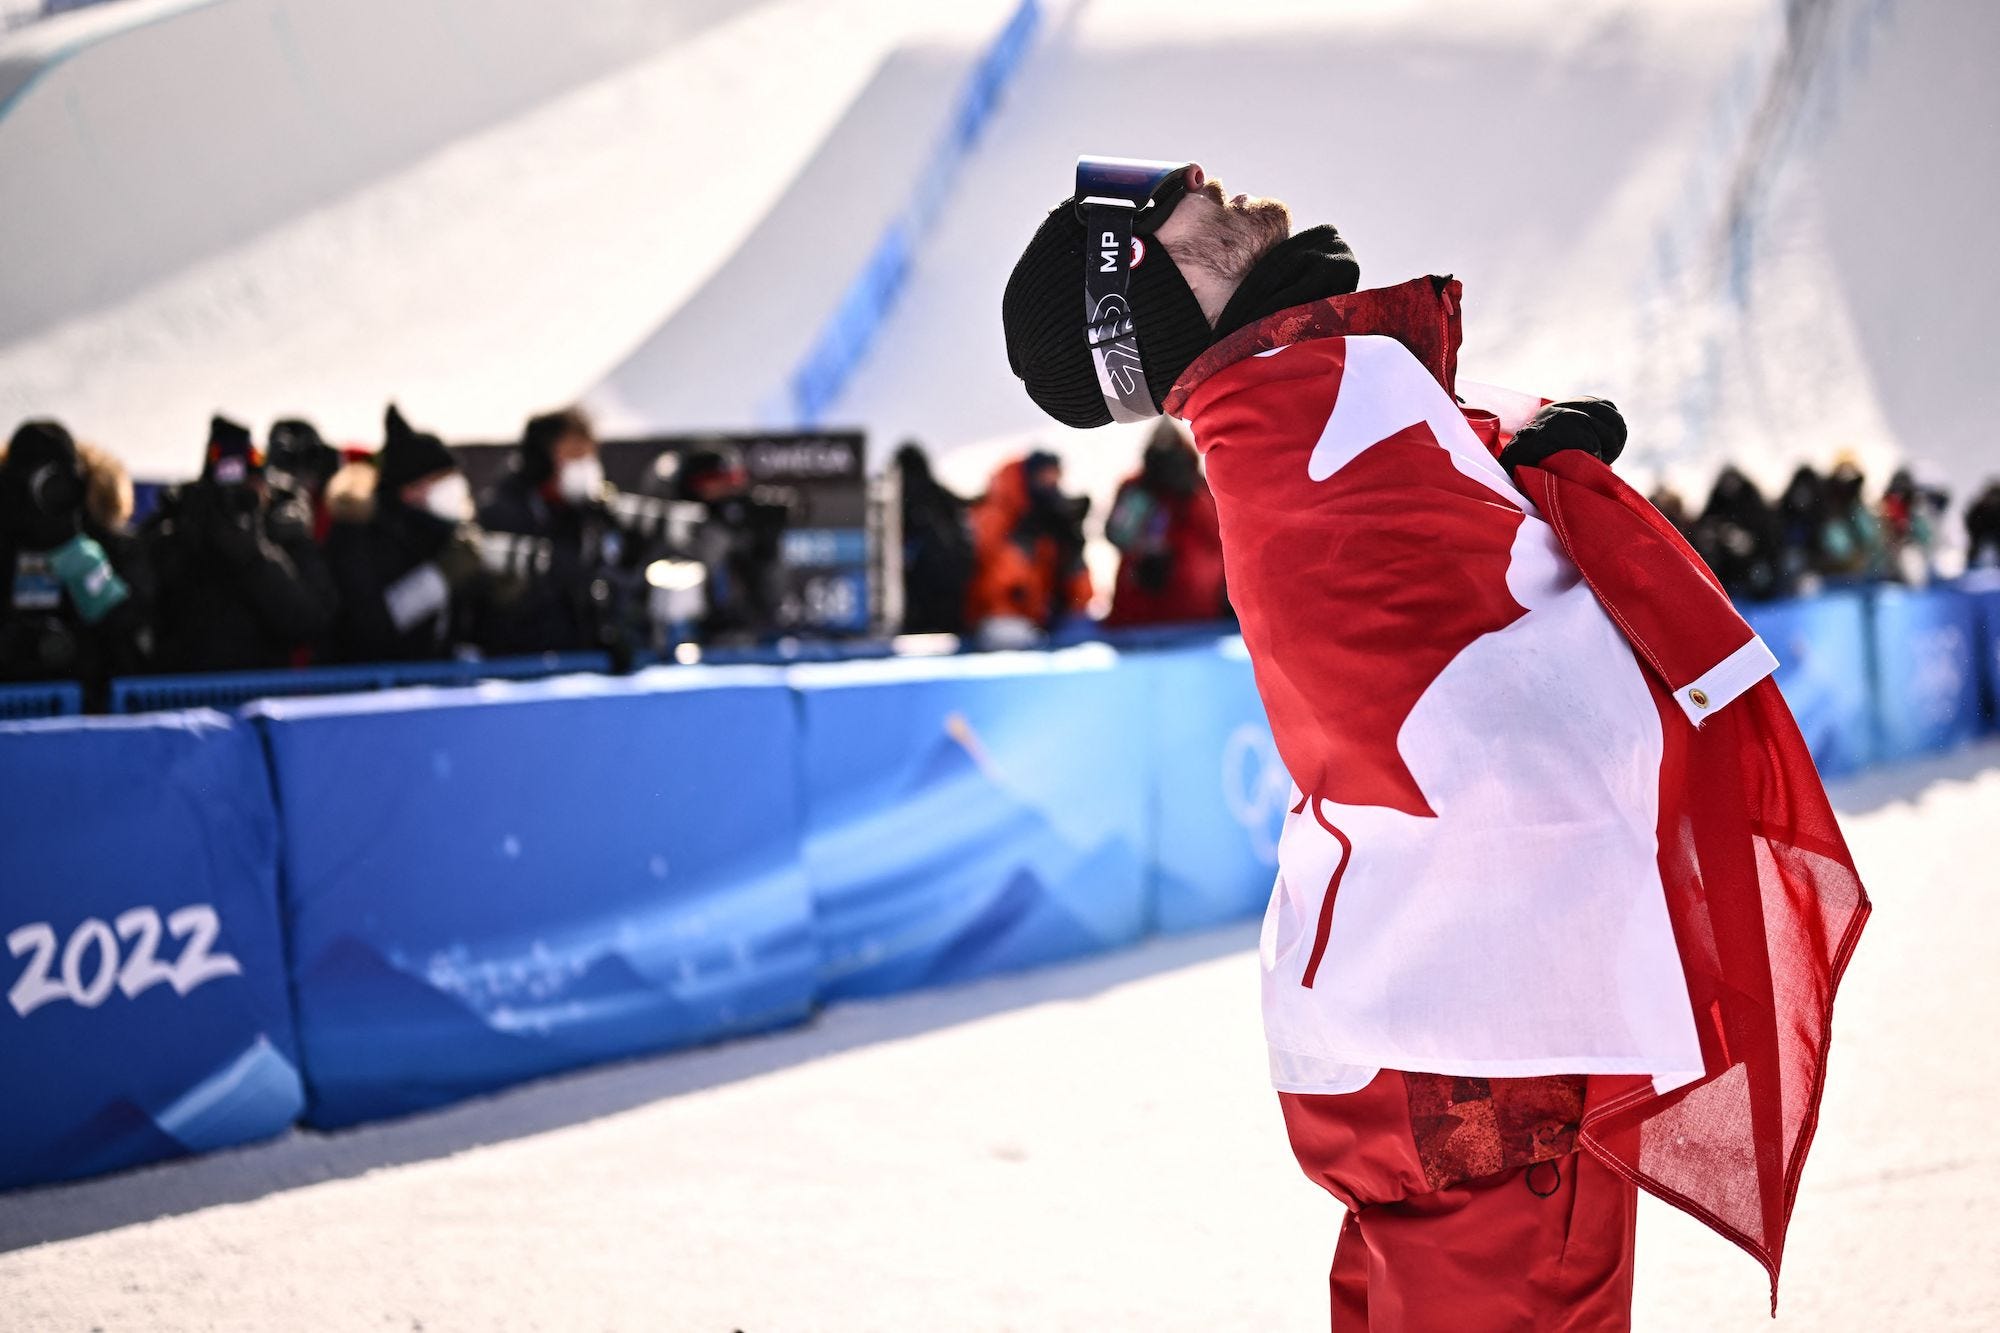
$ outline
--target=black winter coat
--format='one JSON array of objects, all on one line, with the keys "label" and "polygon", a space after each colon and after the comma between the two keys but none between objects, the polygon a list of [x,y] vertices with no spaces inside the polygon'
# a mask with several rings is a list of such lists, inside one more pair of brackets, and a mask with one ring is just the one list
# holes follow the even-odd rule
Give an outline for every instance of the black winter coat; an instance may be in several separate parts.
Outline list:
[{"label": "black winter coat", "polygon": [[316,644],[330,627],[335,611],[335,585],[312,538],[310,510],[300,498],[278,490],[261,506],[250,489],[195,481],[172,492],[146,527],[145,538],[157,585],[157,666],[164,671],[187,672],[273,669],[293,665],[298,654]]},{"label": "black winter coat", "polygon": [[327,537],[326,558],[338,590],[339,608],[325,656],[330,661],[356,662],[439,659],[452,656],[457,647],[474,641],[485,603],[485,586],[475,550],[467,552],[465,527],[379,496],[372,516],[366,522],[335,522]]},{"label": "black winter coat", "polygon": [[607,551],[617,551],[622,542],[616,526],[601,505],[578,506],[551,502],[524,475],[514,472],[499,482],[479,511],[479,525],[487,531],[539,538],[550,542],[549,568],[529,582],[520,595],[488,617],[482,633],[483,647],[491,655],[593,650],[604,646],[605,615],[593,590],[609,561]]},{"label": "black winter coat", "polygon": [[151,667],[154,588],[143,545],[129,533],[112,532],[85,518],[80,529],[103,548],[111,566],[129,589],[129,597],[96,624],[85,624],[59,583],[45,569],[46,552],[21,549],[0,531],[0,681],[67,679],[85,684],[91,708],[102,707],[104,687],[112,676],[136,674]]}]

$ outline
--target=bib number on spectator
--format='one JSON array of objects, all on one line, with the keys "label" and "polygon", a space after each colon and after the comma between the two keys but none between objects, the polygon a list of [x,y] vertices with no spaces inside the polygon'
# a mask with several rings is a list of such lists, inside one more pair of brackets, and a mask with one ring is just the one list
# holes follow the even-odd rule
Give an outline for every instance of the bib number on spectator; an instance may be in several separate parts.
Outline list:
[{"label": "bib number on spectator", "polygon": [[23,1018],[46,1004],[66,1000],[88,1009],[104,1004],[115,988],[131,1000],[158,984],[168,984],[182,997],[210,980],[242,973],[241,965],[233,956],[212,950],[221,928],[215,908],[199,903],[175,911],[165,919],[164,933],[179,944],[175,958],[164,960],[157,956],[164,928],[158,910],[146,906],[121,913],[112,925],[93,917],[82,921],[63,942],[47,921],[19,926],[5,937],[10,956],[29,959],[6,996],[15,1013]]}]

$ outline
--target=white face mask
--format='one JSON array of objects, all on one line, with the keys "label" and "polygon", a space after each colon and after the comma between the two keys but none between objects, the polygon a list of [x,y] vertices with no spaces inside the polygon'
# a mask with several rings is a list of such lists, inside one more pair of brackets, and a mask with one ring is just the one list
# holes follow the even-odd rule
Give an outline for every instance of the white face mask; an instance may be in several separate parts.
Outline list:
[{"label": "white face mask", "polygon": [[604,471],[598,456],[590,455],[563,462],[558,474],[558,492],[571,503],[586,503],[600,499],[604,483]]},{"label": "white face mask", "polygon": [[468,481],[462,473],[452,473],[432,484],[425,493],[424,504],[430,512],[441,519],[454,522],[469,521],[473,516],[473,505]]}]

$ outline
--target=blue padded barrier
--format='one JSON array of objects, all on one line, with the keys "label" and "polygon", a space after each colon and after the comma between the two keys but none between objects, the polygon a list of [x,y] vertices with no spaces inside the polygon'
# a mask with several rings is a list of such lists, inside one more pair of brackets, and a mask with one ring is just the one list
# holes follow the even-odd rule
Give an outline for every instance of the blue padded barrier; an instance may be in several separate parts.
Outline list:
[{"label": "blue padded barrier", "polygon": [[0,849],[6,871],[0,877],[0,984],[7,986],[0,1024],[0,1187],[77,1177],[262,1138],[285,1130],[303,1106],[277,910],[277,823],[261,749],[253,730],[212,711],[144,718],[75,718],[0,724]]},{"label": "blue padded barrier", "polygon": [[1876,717],[1880,759],[1893,760],[1951,747],[1975,736],[1981,728],[1978,671],[1979,612],[1973,598],[1955,587],[1939,587],[1921,590],[1881,587],[1872,594],[1872,629],[1876,668]]},{"label": "blue padded barrier", "polygon": [[312,1095],[310,1123],[331,1126],[412,1111],[569,1067],[766,1029],[807,1014],[816,970],[806,878],[801,867],[797,712],[775,671],[720,667],[449,690],[411,689],[337,699],[272,700],[258,706],[280,797],[286,911],[301,1045]]},{"label": "blue padded barrier", "polygon": [[2000,570],[1982,569],[1969,573],[1959,586],[1974,604],[1977,630],[1976,650],[1979,660],[1979,676],[1985,720],[1990,729],[2000,729]]},{"label": "blue padded barrier", "polygon": [[1277,753],[1241,638],[1233,636],[1177,650],[1128,657],[1127,668],[1143,679],[1152,712],[1143,739],[1151,748],[1149,763],[1156,829],[1149,851],[1155,927],[1168,932],[1197,929],[1258,914],[1269,897],[1277,862],[1277,842],[1291,798],[1292,784]]},{"label": "blue padded barrier", "polygon": [[1100,645],[1054,653],[1006,653],[791,668],[803,727],[807,868],[812,887],[823,996],[877,995],[1041,964],[1133,943],[1147,928],[1145,849],[1148,844],[1147,699],[1129,667]]},{"label": "blue padded barrier", "polygon": [[39,682],[27,684],[0,686],[0,720],[19,720],[76,715],[82,711],[82,693],[79,685],[72,682]]},{"label": "blue padded barrier", "polygon": [[1743,606],[1745,616],[1779,659],[1777,681],[1821,772],[1830,777],[1854,772],[1873,761],[1877,750],[1867,609],[1864,594],[1849,591],[1792,601]]}]

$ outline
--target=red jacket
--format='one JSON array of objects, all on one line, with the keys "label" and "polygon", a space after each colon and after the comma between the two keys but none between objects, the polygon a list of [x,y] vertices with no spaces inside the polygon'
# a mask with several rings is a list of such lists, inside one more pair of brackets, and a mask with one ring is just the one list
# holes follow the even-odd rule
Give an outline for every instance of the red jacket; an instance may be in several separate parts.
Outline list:
[{"label": "red jacket", "polygon": [[[1107,626],[1131,626],[1216,620],[1226,615],[1222,546],[1214,501],[1205,482],[1196,476],[1192,492],[1163,497],[1145,487],[1140,476],[1123,482],[1112,507],[1106,530],[1121,554]],[[1147,512],[1135,522],[1141,530],[1120,543],[1120,519],[1137,507]],[[1157,580],[1149,576],[1148,560],[1164,555],[1164,577]]]},{"label": "red jacket", "polygon": [[[1190,421],[1217,501],[1230,588],[1280,753],[1297,786],[1298,856],[1281,847],[1281,876],[1265,931],[1266,1019],[1277,1069],[1289,1053],[1440,1073],[1497,1074],[1477,1059],[1391,1065],[1384,1052],[1420,1046],[1437,1023],[1500,1040],[1527,1026],[1567,1032],[1547,986],[1516,991],[1538,1017],[1449,1005],[1509,968],[1515,948],[1547,947],[1549,963],[1615,986],[1625,957],[1564,961],[1563,950],[1590,921],[1505,923],[1512,902],[1608,900],[1564,867],[1584,829],[1628,869],[1613,940],[1650,904],[1679,960],[1670,986],[1613,998],[1673,1008],[1682,1067],[1522,1059],[1507,1067],[1527,1073],[1652,1073],[1653,1081],[1594,1080],[1579,1139],[1585,1150],[1752,1252],[1776,1279],[1792,1203],[1818,1114],[1835,988],[1870,908],[1805,746],[1769,673],[1773,661],[1695,554],[1654,509],[1596,460],[1571,451],[1508,480],[1487,452],[1505,437],[1500,422],[1455,406],[1460,286],[1430,278],[1291,308],[1222,339],[1183,373],[1165,409]],[[1374,929],[1379,939],[1453,937],[1461,947],[1444,970],[1408,978],[1421,953],[1356,951],[1352,935]],[[1479,809],[1510,808],[1524,779],[1557,788],[1570,816],[1515,830]],[[1468,920],[1515,935],[1505,950],[1464,949]],[[1578,1032],[1622,1026],[1615,1014],[1574,1024]],[[1315,1020],[1342,1036],[1311,1050]],[[1611,673],[1630,686],[1591,693]]]}]

